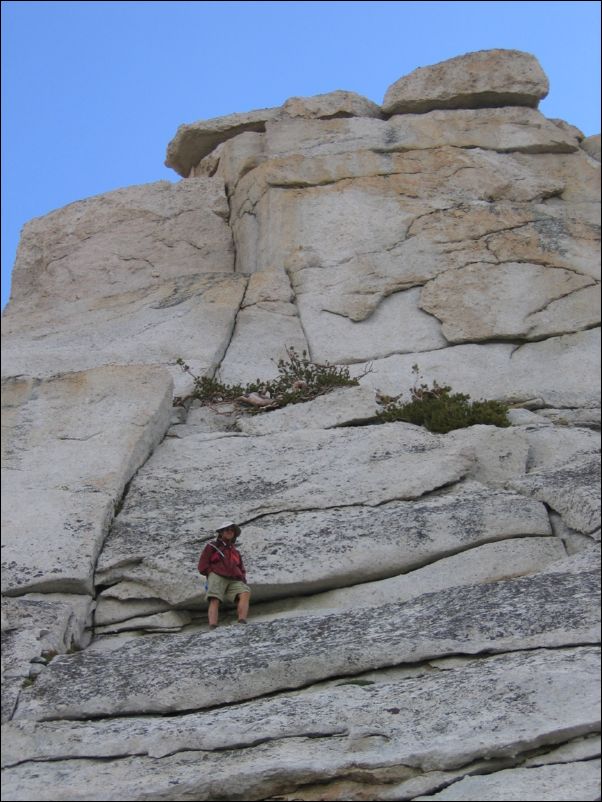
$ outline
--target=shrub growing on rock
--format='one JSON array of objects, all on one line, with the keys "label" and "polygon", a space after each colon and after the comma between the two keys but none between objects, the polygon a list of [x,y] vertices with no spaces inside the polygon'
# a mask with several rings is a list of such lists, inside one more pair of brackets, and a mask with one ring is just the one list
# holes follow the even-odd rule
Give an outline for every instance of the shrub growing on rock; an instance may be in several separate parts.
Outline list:
[{"label": "shrub growing on rock", "polygon": [[242,405],[254,412],[265,411],[313,399],[338,387],[359,385],[358,379],[351,377],[347,367],[312,362],[304,350],[300,356],[293,347],[286,348],[287,359],[280,359],[277,364],[278,376],[271,380],[257,380],[244,386],[236,384],[227,385],[214,378],[195,376],[180,357],[177,362],[183,370],[191,374],[194,380],[194,389],[191,395],[203,403],[232,402]]},{"label": "shrub growing on rock", "polygon": [[[376,415],[381,422],[403,421],[424,426],[432,432],[441,433],[478,424],[485,424],[506,427],[510,425],[507,415],[508,406],[499,401],[491,400],[470,401],[470,396],[462,393],[454,393],[449,385],[440,385],[434,380],[431,387],[424,383],[413,386],[410,391],[411,399],[407,402],[401,402],[398,398],[391,401]],[[420,369],[415,364],[412,371],[418,375]]]}]

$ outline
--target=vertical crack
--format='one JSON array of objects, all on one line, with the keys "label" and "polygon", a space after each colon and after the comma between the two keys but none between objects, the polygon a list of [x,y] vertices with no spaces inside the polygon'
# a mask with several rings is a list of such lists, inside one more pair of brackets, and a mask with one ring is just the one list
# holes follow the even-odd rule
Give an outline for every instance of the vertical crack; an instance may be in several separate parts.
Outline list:
[{"label": "vertical crack", "polygon": [[[233,321],[229,337],[211,372],[211,378],[218,376],[222,365],[225,359],[236,332],[239,314],[244,307],[245,300],[249,286],[249,277],[244,275],[245,284],[245,288]],[[232,243],[233,257],[233,274],[243,274],[238,265],[239,257],[237,242],[233,224],[232,198],[225,183],[224,184],[224,193],[228,207],[228,215],[226,221],[229,228]]]},{"label": "vertical crack", "polygon": [[233,259],[233,272],[237,273],[238,250],[232,222],[232,206],[231,199],[224,181],[224,194],[226,199],[228,210],[227,218],[225,220],[230,230],[230,234],[232,243]]},{"label": "vertical crack", "polygon": [[284,272],[286,273],[289,283],[292,296],[292,302],[295,307],[300,328],[304,338],[308,357],[312,362],[314,361],[308,336],[304,326],[301,311],[297,299],[297,295],[295,291],[293,279],[292,278],[290,269],[284,265]]},{"label": "vertical crack", "polygon": [[217,363],[213,369],[211,375],[212,378],[218,376],[222,365],[227,355],[230,346],[234,338],[237,328],[239,315],[244,307],[245,301],[249,287],[250,277],[248,276],[244,276],[245,284],[245,289],[239,304],[233,320],[230,335],[217,361]]}]

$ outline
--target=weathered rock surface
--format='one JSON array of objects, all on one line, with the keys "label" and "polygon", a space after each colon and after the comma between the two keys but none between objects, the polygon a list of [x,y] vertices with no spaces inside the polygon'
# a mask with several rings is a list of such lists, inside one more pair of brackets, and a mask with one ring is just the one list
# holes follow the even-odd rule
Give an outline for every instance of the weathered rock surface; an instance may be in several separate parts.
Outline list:
[{"label": "weathered rock surface", "polygon": [[86,647],[91,639],[89,628],[94,604],[91,596],[58,594],[30,594],[17,598],[2,598],[2,722],[10,720],[24,682],[30,682],[52,655]]},{"label": "weathered rock surface", "polygon": [[594,758],[599,755],[600,745],[600,735],[591,735],[583,738],[579,738],[541,755],[530,758],[524,763],[526,767],[545,765],[552,763],[567,763]]},{"label": "weathered rock surface", "polygon": [[[418,800],[452,800],[456,801],[480,799],[485,800],[549,800],[553,802],[557,800],[595,800],[599,798],[600,782],[600,759],[566,765],[529,768],[509,769],[484,776],[467,777],[452,785],[447,789],[434,795],[414,797]],[[570,791],[562,791],[560,797],[558,787],[560,782],[563,787],[570,787]]]},{"label": "weathered rock surface", "polygon": [[124,622],[116,622],[102,626],[95,625],[95,634],[100,635],[108,633],[113,633],[128,630],[135,630],[142,629],[147,632],[160,632],[171,631],[175,632],[191,622],[190,614],[183,612],[169,611],[167,612],[131,618]]},{"label": "weathered rock surface", "polygon": [[369,388],[359,386],[338,388],[313,400],[300,404],[291,405],[272,411],[268,414],[239,417],[238,428],[246,434],[255,435],[273,434],[296,429],[313,428],[326,429],[344,425],[374,422],[376,415],[380,408],[377,403],[374,391]]},{"label": "weathered rock surface", "polygon": [[[84,371],[108,364],[147,365],[164,365],[169,371],[175,386],[176,395],[184,395],[192,389],[192,379],[175,364],[179,357],[185,358],[196,375],[213,372],[220,363],[231,339],[239,304],[245,292],[246,277],[225,274],[185,276],[158,286],[90,302],[84,300],[63,306],[54,315],[54,323],[49,330],[51,316],[34,314],[30,319],[31,335],[26,336],[20,324],[15,327],[8,320],[3,346],[3,371],[6,376],[20,375],[19,365],[27,364],[34,376],[45,377],[61,372]],[[197,335],[201,326],[206,334],[201,338]]]},{"label": "weathered rock surface", "polygon": [[[521,685],[523,703],[531,694],[541,708],[540,727],[563,721],[564,717],[584,718],[579,729],[587,733],[591,712],[587,708],[559,710],[558,705],[569,701],[565,693],[571,693],[571,674],[589,676],[599,666],[599,648],[579,647],[574,649],[521,651],[504,655],[434,660],[411,667],[383,669],[363,674],[359,681],[336,678],[317,686],[224,708],[159,718],[149,728],[149,720],[142,718],[83,721],[68,720],[47,722],[17,719],[4,729],[12,736],[3,751],[3,766],[16,765],[25,760],[98,758],[134,754],[160,758],[192,748],[207,751],[228,748],[236,741],[242,747],[252,747],[261,741],[289,737],[344,735],[357,740],[368,727],[377,725],[390,734],[424,750],[436,730],[440,742],[412,762],[426,771],[438,765],[450,768],[480,756],[480,752],[469,753],[483,737],[490,739],[498,757],[513,747],[485,723],[488,709],[480,700],[496,683]],[[599,735],[569,741],[550,753],[558,762],[594,757]],[[492,715],[505,729],[518,714],[502,691],[491,695],[490,704],[496,707]],[[575,738],[559,730],[555,735],[512,745],[525,752],[538,746]],[[550,680],[560,692],[555,706],[540,691]],[[441,719],[457,715],[463,706],[473,711],[441,729]],[[404,701],[404,709],[386,710],[390,715],[382,719],[382,708]],[[546,763],[546,754],[527,759],[529,766]],[[453,739],[454,727],[462,728],[464,738]],[[464,689],[465,693],[445,693],[449,686]],[[361,711],[362,719],[356,722],[352,710]],[[583,687],[583,697],[598,701]],[[446,756],[440,764],[436,758],[436,750]],[[410,725],[416,729],[411,735],[403,730]],[[465,692],[472,682],[476,684],[472,692]],[[255,728],[261,722],[260,734]]]},{"label": "weathered rock surface", "polygon": [[461,586],[495,581],[538,572],[547,572],[592,570],[600,565],[600,551],[591,541],[574,555],[568,557],[560,537],[553,538],[529,537],[491,543],[471,548],[394,577],[359,584],[295,599],[284,599],[253,606],[253,618],[260,621],[310,614],[315,615],[364,607],[373,608],[392,600],[405,601],[424,594]]},{"label": "weathered rock surface", "polygon": [[545,418],[557,425],[575,427],[582,426],[598,430],[601,428],[601,413],[600,409],[543,409],[540,414]]},{"label": "weathered rock surface", "polygon": [[[65,652],[72,647],[83,647],[88,636],[85,631],[93,606],[91,596],[81,595],[32,593],[25,596],[13,598],[4,597],[2,607],[2,633],[15,633],[20,637],[27,630],[36,631],[35,637],[38,643],[35,656],[39,656],[44,652]],[[60,608],[65,608],[68,613],[64,616],[56,612]]]},{"label": "weathered rock surface", "polygon": [[144,616],[145,617],[170,610],[169,603],[154,599],[128,599],[121,601],[100,593],[97,599],[94,619],[96,627],[98,627]]},{"label": "weathered rock surface", "polygon": [[[388,90],[383,107],[349,91],[288,100],[281,106],[181,126],[168,146],[167,163],[187,179],[132,187],[72,204],[26,225],[14,273],[13,295],[3,319],[5,505],[3,640],[3,798],[10,799],[543,799],[599,799],[600,353],[600,140],[536,110],[548,82],[534,56],[507,49],[469,53],[403,77]],[[281,410],[245,416],[234,403],[193,400],[194,376],[240,385],[272,377],[291,346],[315,362],[345,364],[360,383]],[[438,436],[406,423],[374,424],[377,402],[435,381],[476,398],[496,398],[513,404],[510,428],[477,425]],[[253,594],[249,625],[238,627],[232,606],[221,609],[219,630],[210,632],[197,556],[225,516],[244,525],[240,542]]]},{"label": "weathered rock surface", "polygon": [[487,106],[536,106],[548,93],[549,87],[547,79],[536,59],[530,54],[514,50],[495,49],[468,53],[431,66],[420,68],[400,79],[387,90],[382,108],[387,113],[425,112],[435,108],[471,108]]},{"label": "weathered rock surface", "polygon": [[[441,558],[486,543],[524,535],[551,535],[549,521],[543,505],[513,493],[492,491],[479,484],[471,483],[454,492],[430,499],[408,502],[401,501],[373,506],[358,505],[333,509],[278,513],[256,520],[244,527],[244,553],[254,600],[327,590],[404,573]],[[129,601],[133,599],[162,599],[172,604],[199,603],[201,590],[196,564],[203,545],[200,539],[175,530],[168,546],[152,545],[152,523],[139,521],[125,510],[115,523],[99,561],[96,578],[100,585],[113,585],[104,591],[102,597]]]},{"label": "weathered rock surface", "polygon": [[490,487],[503,488],[509,479],[524,475],[530,467],[531,451],[531,443],[528,430],[512,430],[491,426],[480,425],[449,432],[444,438],[445,442],[467,450],[475,457],[468,476]]},{"label": "weathered rock surface", "polygon": [[[539,471],[564,466],[570,463],[579,463],[584,460],[588,461],[599,455],[601,444],[600,433],[584,428],[573,428],[544,425],[535,427],[528,426],[520,430],[520,437],[524,438],[528,444],[529,451],[527,471]],[[538,414],[543,418],[545,410],[538,410]]]},{"label": "weathered rock surface", "polygon": [[[453,343],[507,338],[551,336],[591,328],[600,323],[600,292],[594,280],[561,268],[544,267],[522,263],[506,263],[501,265],[475,264],[441,274],[426,285],[421,295],[420,307],[443,321],[442,333],[448,342]],[[501,308],[495,306],[495,299],[499,297],[507,298],[507,303]]]},{"label": "weathered rock surface", "polygon": [[[387,357],[393,352],[402,353],[416,353],[444,348],[447,344],[439,321],[423,312],[418,306],[420,290],[416,288],[397,292],[382,300],[374,311],[358,327],[358,321],[334,309],[335,304],[329,302],[327,292],[334,301],[335,286],[319,289],[317,281],[311,284],[309,279],[306,286],[313,287],[299,297],[299,307],[312,356],[317,361],[344,364]],[[348,304],[344,297],[338,295],[338,304],[345,305],[347,312],[352,307],[358,315],[374,303],[369,294],[363,295],[358,291],[349,296]]]},{"label": "weathered rock surface", "polygon": [[[214,371],[222,360],[229,343],[247,283],[246,277],[234,275],[234,249],[228,221],[229,208],[221,179],[201,178],[178,184],[162,182],[119,190],[75,203],[26,225],[19,249],[11,298],[3,320],[3,376],[19,375],[26,363],[29,374],[40,377],[110,364],[162,364],[170,369],[177,393],[184,394],[192,382],[175,364],[178,357],[184,357],[197,374]],[[199,339],[199,326],[205,334]]]},{"label": "weathered rock surface", "polygon": [[355,93],[342,90],[335,91],[311,97],[291,97],[282,105],[282,116],[294,117],[327,119],[335,117],[382,117],[382,111],[377,104]]},{"label": "weathered rock surface", "polygon": [[60,376],[44,381],[23,377],[7,381],[3,389],[3,415],[6,428],[3,440],[3,488],[5,495],[2,510],[2,589],[4,594],[17,595],[32,591],[92,594],[95,565],[115,509],[126,485],[163,436],[169,422],[173,383],[162,368],[108,366],[90,371]]},{"label": "weathered rock surface", "polygon": [[[587,329],[598,324],[599,236],[589,220],[558,219],[556,207],[544,206],[542,199],[563,191],[572,171],[568,164],[562,174],[534,156],[491,153],[476,149],[438,148],[430,151],[385,154],[364,151],[309,158],[309,153],[268,160],[240,180],[233,196],[233,230],[237,245],[237,264],[244,272],[279,263],[289,273],[310,351],[315,360],[348,362],[383,358],[395,353],[417,353],[443,348],[449,341],[474,342],[522,337],[535,339]],[[438,314],[429,304],[430,281],[456,282],[460,276],[475,281],[482,313],[471,303],[470,316],[454,306],[455,328],[442,329],[435,317],[422,314],[420,307]],[[478,266],[489,285],[473,276]],[[421,304],[419,291],[402,292],[424,285]],[[497,311],[493,318],[485,312],[493,304]],[[525,301],[532,293],[537,284],[537,299]],[[512,292],[501,290],[510,281]],[[515,288],[514,274],[522,278]],[[560,287],[563,278],[572,286]]]},{"label": "weathered rock surface", "polygon": [[222,183],[219,179],[200,178],[175,184],[165,181],[121,189],[74,203],[27,224],[20,244],[8,312],[11,317],[18,311],[13,306],[27,306],[31,311],[51,308],[61,302],[115,295],[162,284],[166,280],[203,273],[231,272],[233,268],[233,251],[230,231],[227,222],[229,211]]},{"label": "weathered rock surface", "polygon": [[287,358],[287,349],[292,348],[299,354],[309,349],[288,276],[282,270],[266,270],[252,274],[249,278],[245,295],[241,303],[232,337],[219,368],[219,377],[224,383],[245,384],[262,379],[273,379],[278,374],[277,361]]},{"label": "weathered rock surface", "polygon": [[[385,121],[369,119],[365,116],[319,123],[309,120],[276,120],[266,124],[265,148],[262,152],[263,158],[301,153],[312,157],[344,153],[352,150],[390,153],[450,146],[466,148],[475,147],[502,152],[545,153],[549,152],[568,153],[576,151],[582,144],[577,129],[562,129],[534,109],[510,106],[502,108],[438,110],[422,114],[410,114],[396,115]],[[230,184],[232,180],[232,171],[229,171]]]},{"label": "weathered rock surface", "polygon": [[476,547],[402,575],[318,594],[291,601],[268,603],[254,609],[254,619],[262,621],[311,613],[322,614],[326,611],[352,610],[362,607],[377,607],[392,600],[405,601],[421,595],[453,587],[494,581],[532,573],[565,557],[566,552],[559,538],[532,537],[509,540]]},{"label": "weathered rock surface", "polygon": [[[150,728],[148,718],[117,719],[94,722],[32,722],[18,719],[9,725],[10,742],[4,753],[5,764],[15,766],[6,772],[6,787],[20,799],[51,792],[39,778],[40,763],[17,764],[24,760],[52,760],[45,766],[52,789],[64,798],[96,799],[101,792],[126,795],[130,799],[144,799],[151,789],[163,798],[181,798],[184,791],[201,799],[216,799],[222,795],[214,778],[220,764],[220,749],[240,749],[229,770],[230,795],[237,796],[248,790],[253,798],[261,798],[327,776],[329,782],[354,781],[363,789],[374,788],[380,800],[393,783],[423,781],[424,790],[440,786],[441,772],[431,772],[434,767],[451,770],[471,763],[485,752],[492,762],[524,753],[538,747],[566,741],[595,729],[593,680],[599,665],[598,650],[583,648],[553,651],[541,650],[463,661],[439,661],[419,668],[414,677],[409,671],[381,671],[367,675],[363,685],[339,680],[323,689],[310,689],[206,712],[157,719]],[[116,757],[108,773],[99,760]],[[69,787],[63,778],[66,769],[72,781]],[[177,778],[173,792],[168,786]],[[362,798],[355,795],[335,798]]]},{"label": "weathered rock surface", "polygon": [[[23,691],[14,717],[43,720],[151,713],[162,714],[235,702],[291,687],[299,687],[333,676],[350,676],[373,669],[461,653],[500,652],[526,648],[555,647],[597,642],[599,635],[599,571],[580,573],[544,573],[526,578],[458,588],[424,595],[404,604],[395,602],[376,608],[368,618],[362,610],[313,618],[301,617],[204,634],[157,636],[149,641],[127,641],[120,649],[106,654],[91,652],[56,657],[30,688]],[[123,668],[128,665],[139,667],[136,672]],[[361,649],[356,636],[361,631]]]},{"label": "weathered rock surface", "polygon": [[178,531],[180,536],[197,543],[219,523],[227,509],[235,521],[247,522],[278,512],[326,509],[335,506],[367,505],[373,507],[392,500],[413,499],[464,478],[474,459],[457,444],[448,448],[442,439],[410,424],[401,426],[384,425],[324,430],[301,430],[257,438],[242,435],[204,441],[201,435],[165,441],[138,473],[131,486],[119,518],[121,531],[143,530],[147,548],[163,543],[166,531]]},{"label": "weathered rock surface", "polygon": [[[350,151],[334,156],[306,157],[302,154],[268,160],[239,180],[232,201],[232,223],[236,243],[238,269],[249,273],[261,266],[282,264],[289,272],[329,267],[323,274],[327,281],[334,266],[350,283],[355,274],[367,273],[364,291],[391,290],[422,284],[450,266],[444,253],[455,250],[461,266],[470,261],[495,261],[500,258],[486,250],[488,235],[509,227],[492,221],[490,203],[534,205],[522,207],[523,230],[498,236],[497,251],[519,237],[528,246],[529,223],[541,216],[540,228],[549,227],[547,239],[532,244],[540,251],[548,245],[548,259],[554,266],[559,244],[550,238],[563,227],[542,201],[565,191],[572,173],[583,172],[580,194],[575,201],[596,196],[597,170],[582,152],[560,156],[497,153],[476,148],[446,147],[397,153]],[[460,247],[462,233],[449,225],[465,208],[482,218],[483,240],[475,239],[475,228],[466,229],[466,247]],[[598,262],[595,231],[586,219],[580,225],[593,262]],[[438,226],[447,244],[427,235],[415,240],[421,228]],[[591,191],[584,195],[584,180],[591,181]],[[353,292],[354,284],[343,288],[346,294]],[[565,224],[577,229],[578,221]],[[360,267],[364,261],[372,271]]]},{"label": "weathered rock surface", "polygon": [[600,528],[601,522],[600,469],[599,454],[588,458],[572,462],[554,468],[533,471],[526,477],[508,482],[511,487],[525,494],[543,501],[562,516],[563,521],[574,530],[588,534]]},{"label": "weathered rock surface", "polygon": [[599,134],[585,138],[581,143],[581,147],[593,158],[599,162],[601,159],[601,138]]},{"label": "weathered rock surface", "polygon": [[[360,380],[362,385],[373,387],[388,395],[404,393],[407,398],[415,379],[411,366],[417,363],[426,383],[449,384],[455,391],[469,394],[473,399],[494,398],[514,403],[539,398],[542,406],[599,408],[600,402],[600,330],[594,330],[556,337],[518,346],[505,343],[467,344],[409,355],[397,354],[370,362],[371,372]],[[366,370],[367,364],[361,363],[353,368],[358,374]]]},{"label": "weathered rock surface", "polygon": [[268,120],[276,118],[279,114],[279,108],[271,108],[242,113],[234,114],[195,123],[181,125],[174,138],[168,145],[165,165],[172,168],[180,175],[186,177],[190,174],[191,169],[217,146],[228,139],[241,133],[265,130],[265,124]]}]

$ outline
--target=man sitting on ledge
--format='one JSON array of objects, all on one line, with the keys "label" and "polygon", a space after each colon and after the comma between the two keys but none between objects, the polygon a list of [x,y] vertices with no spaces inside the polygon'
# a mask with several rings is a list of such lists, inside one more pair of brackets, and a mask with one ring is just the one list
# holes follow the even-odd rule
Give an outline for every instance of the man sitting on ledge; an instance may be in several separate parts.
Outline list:
[{"label": "man sitting on ledge", "polygon": [[208,610],[209,629],[215,629],[218,625],[220,603],[225,599],[237,605],[238,623],[246,625],[250,598],[250,588],[246,583],[246,573],[241,554],[234,545],[241,531],[239,525],[227,520],[217,528],[217,538],[206,545],[199,559],[198,569],[201,574],[207,577],[206,594],[209,603]]}]

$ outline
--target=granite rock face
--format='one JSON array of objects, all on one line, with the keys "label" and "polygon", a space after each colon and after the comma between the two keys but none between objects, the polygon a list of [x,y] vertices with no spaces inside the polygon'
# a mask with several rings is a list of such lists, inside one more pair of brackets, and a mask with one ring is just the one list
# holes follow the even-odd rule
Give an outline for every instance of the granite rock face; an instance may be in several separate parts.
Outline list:
[{"label": "granite rock face", "polygon": [[[403,76],[388,89],[382,106],[349,90],[287,100],[281,106],[182,125],[168,146],[166,162],[185,180],[130,187],[75,203],[26,225],[15,268],[12,297],[3,319],[3,729],[3,800],[279,799],[283,800],[598,799],[600,795],[599,579],[600,575],[600,321],[599,136],[587,137],[567,121],[546,119],[536,108],[549,86],[535,56],[508,49],[466,54]],[[226,399],[205,405],[191,397],[195,376],[239,385],[274,378],[291,348],[315,362],[341,364],[360,382],[284,408],[252,414]],[[469,395],[512,404],[507,428],[480,424],[438,435],[406,422],[380,423],[382,404],[433,380]],[[219,629],[210,632],[198,555],[224,517],[236,520],[252,595],[249,623],[239,627],[234,606],[222,606]]]},{"label": "granite rock face", "polygon": [[73,373],[45,380],[22,377],[7,381],[3,394],[5,433],[3,444],[5,501],[2,512],[3,561],[2,592],[10,596],[33,591],[92,594],[95,567],[113,511],[121,499],[125,486],[162,438],[170,414],[172,386],[169,376],[163,368],[128,368],[108,366],[81,373]]}]

